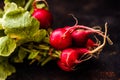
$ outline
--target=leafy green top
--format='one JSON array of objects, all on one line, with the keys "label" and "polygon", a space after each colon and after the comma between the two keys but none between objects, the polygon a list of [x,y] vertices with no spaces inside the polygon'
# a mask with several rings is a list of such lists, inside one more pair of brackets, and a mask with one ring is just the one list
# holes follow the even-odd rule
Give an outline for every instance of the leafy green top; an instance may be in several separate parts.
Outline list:
[{"label": "leafy green top", "polygon": [[[48,34],[47,30],[43,29],[40,29],[40,23],[36,19],[32,17],[30,11],[27,10],[27,8],[29,5],[33,0],[29,0],[27,3],[27,7],[25,4],[25,0],[5,0],[4,3],[5,1],[4,11],[1,10],[0,13],[0,80],[4,80],[13,73],[15,72],[15,67],[8,63],[11,58],[11,61],[16,62],[23,62],[23,60],[26,56],[26,54],[29,54],[28,59],[41,59],[39,58],[42,57],[37,55],[42,54],[44,57],[40,60],[43,61],[44,61],[48,52],[49,52],[49,42],[47,34]],[[31,44],[32,43],[41,43],[42,41],[44,42],[48,42],[44,45],[39,45],[39,44],[35,46],[36,45]],[[44,64],[46,62],[45,60]],[[42,5],[43,7],[43,2]],[[30,44],[28,44],[29,42]],[[27,47],[26,45],[27,43]]]}]

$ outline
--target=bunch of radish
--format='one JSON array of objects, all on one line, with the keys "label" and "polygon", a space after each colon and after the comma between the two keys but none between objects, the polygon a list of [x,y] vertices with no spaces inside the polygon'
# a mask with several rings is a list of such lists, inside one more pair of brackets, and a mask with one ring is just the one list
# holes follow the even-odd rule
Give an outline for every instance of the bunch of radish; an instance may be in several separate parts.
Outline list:
[{"label": "bunch of radish", "polygon": [[[76,18],[72,15],[75,20],[76,20],[76,24],[73,26],[67,26],[53,30],[49,36],[50,47],[51,45],[56,51],[58,50],[60,51],[58,55],[59,59],[57,61],[58,66],[63,70],[66,71],[73,71],[75,69],[76,65],[80,63],[90,59],[92,57],[96,57],[100,52],[102,50],[106,43],[106,41],[107,39],[109,43],[112,44],[112,42],[107,35],[107,22],[105,25],[105,31],[103,32],[100,27],[95,27],[93,28],[82,25],[78,25],[78,22]],[[41,8],[37,8],[36,5],[37,2],[42,1],[48,6],[45,0],[35,0],[33,3],[34,10],[32,14],[33,17],[37,19],[40,23],[40,28],[46,29],[50,28],[53,22],[53,18],[51,13],[47,9]],[[99,40],[100,39],[96,37],[99,36],[103,38],[103,41]],[[52,55],[52,53],[49,54]]]},{"label": "bunch of radish", "polygon": [[[100,52],[103,48],[105,45],[107,39],[111,45],[112,43],[107,35],[107,22],[105,25],[105,32],[101,31],[100,29],[87,27],[88,26],[79,25],[76,23],[75,25],[70,27],[71,26],[64,26],[66,27],[56,29],[51,33],[50,38],[50,42],[51,46],[58,50],[62,51],[61,52],[58,60],[57,63],[60,68],[65,71],[71,71],[75,70],[76,65],[84,61],[88,60],[92,57],[96,57]],[[101,41],[97,38],[97,36],[101,36],[103,39],[102,43],[101,45]],[[92,38],[89,36],[91,36],[95,37],[96,41]]]},{"label": "bunch of radish", "polygon": [[22,0],[25,2],[14,0],[4,0],[5,7],[4,5],[4,7],[0,9],[0,41],[1,39],[0,46],[0,80],[4,80],[13,73],[16,72],[16,67],[12,64],[24,63],[24,60],[27,60],[31,66],[34,62],[36,65],[36,61],[40,66],[43,66],[50,61],[55,61],[57,66],[62,70],[65,71],[72,71],[76,70],[77,67],[81,67],[77,65],[91,59],[93,57],[98,58],[100,54],[106,43],[107,42],[111,45],[113,44],[107,34],[107,23],[105,23],[105,29],[102,29],[100,26],[90,27],[84,25],[80,25],[78,24],[78,20],[72,15],[76,22],[73,26],[68,25],[60,28],[52,29],[53,21],[53,16],[49,9],[48,3],[44,0]]}]

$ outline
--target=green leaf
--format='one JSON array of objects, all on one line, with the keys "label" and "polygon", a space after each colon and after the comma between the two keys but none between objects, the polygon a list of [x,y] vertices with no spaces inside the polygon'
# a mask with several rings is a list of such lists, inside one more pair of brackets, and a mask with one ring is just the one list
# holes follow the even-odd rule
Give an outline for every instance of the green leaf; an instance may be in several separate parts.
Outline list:
[{"label": "green leaf", "polygon": [[9,38],[8,36],[3,36],[5,37],[1,37],[0,40],[0,56],[8,56],[14,51],[16,47],[16,43],[14,39]]},{"label": "green leaf", "polygon": [[5,3],[11,2],[9,3],[13,2],[17,4],[19,6],[23,7],[25,4],[25,0],[5,0]]},{"label": "green leaf", "polygon": [[8,12],[12,11],[16,9],[17,9],[17,5],[14,3],[6,3],[4,7],[4,10],[5,14]]},{"label": "green leaf", "polygon": [[11,74],[16,72],[16,71],[14,67],[6,61],[1,63],[0,64],[0,80],[6,80],[8,76],[13,75]]},{"label": "green leaf", "polygon": [[18,40],[18,45],[23,43],[28,42],[33,40],[32,38],[35,33],[36,35],[36,31],[37,33],[39,29],[39,23],[36,19],[32,17],[30,13],[22,8],[14,8],[13,10],[12,6],[13,8],[17,4],[12,3],[8,5],[10,6],[8,7],[12,7],[10,8],[6,8],[7,12],[3,15],[2,22],[2,26],[5,26],[2,28],[4,28],[6,35],[10,36],[12,38],[16,38],[14,39]]},{"label": "green leaf", "polygon": [[33,41],[37,42],[41,42],[46,36],[47,35],[47,31],[45,29],[41,29],[39,30],[34,34],[32,40],[33,38]]},{"label": "green leaf", "polygon": [[31,52],[29,56],[28,55],[28,59],[34,59],[39,53],[39,51],[35,50],[31,50]]},{"label": "green leaf", "polygon": [[33,36],[34,32],[35,34],[38,29],[39,29],[38,25],[39,26],[38,22],[33,18],[31,17],[29,13],[22,10],[17,10],[19,11],[15,10],[17,11],[11,12],[9,13],[5,16],[3,25],[5,29],[6,34],[10,35],[12,38],[20,39],[28,37],[26,38],[30,38],[32,34]]}]

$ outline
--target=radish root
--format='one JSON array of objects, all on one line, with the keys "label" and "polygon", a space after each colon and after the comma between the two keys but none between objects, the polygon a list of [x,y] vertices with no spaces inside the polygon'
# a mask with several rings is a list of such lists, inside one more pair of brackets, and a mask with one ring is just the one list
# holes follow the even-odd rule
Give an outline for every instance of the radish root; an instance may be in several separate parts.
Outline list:
[{"label": "radish root", "polygon": [[[103,43],[99,46],[92,50],[87,52],[83,55],[80,57],[79,61],[83,62],[84,61],[88,60],[93,57],[96,57],[97,58],[102,50],[106,43],[107,35],[107,23],[105,23],[105,32],[103,37],[102,35],[103,39]],[[100,41],[95,37],[98,43],[100,43]]]},{"label": "radish root", "polygon": [[104,37],[103,43],[95,49],[89,52],[87,52],[91,54],[95,53],[100,50],[104,47],[106,43],[107,33],[107,23],[105,23],[105,33],[103,39]]}]

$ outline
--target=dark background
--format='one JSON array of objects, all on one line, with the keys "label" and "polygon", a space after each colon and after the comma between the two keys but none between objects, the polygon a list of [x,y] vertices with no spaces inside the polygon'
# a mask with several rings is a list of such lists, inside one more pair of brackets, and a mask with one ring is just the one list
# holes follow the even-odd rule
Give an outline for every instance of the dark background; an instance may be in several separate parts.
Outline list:
[{"label": "dark background", "polygon": [[71,13],[78,19],[79,23],[80,24],[85,25],[90,27],[98,25],[104,28],[105,21],[106,22],[108,22],[108,33],[110,36],[110,37],[114,43],[115,44],[111,46],[107,44],[101,53],[98,60],[93,58],[88,61],[87,61],[84,63],[80,64],[78,70],[77,70],[73,72],[65,72],[59,69],[54,60],[48,63],[43,67],[39,66],[35,64],[31,65],[31,66],[25,63],[21,64],[16,64],[15,66],[17,70],[16,73],[9,77],[8,78],[7,80],[120,80],[120,38],[120,1],[118,0],[47,0],[50,10],[53,15],[54,19],[54,23],[53,26],[54,28],[63,27],[67,25],[69,25],[71,26],[75,24],[75,20],[71,16],[67,15]]}]

